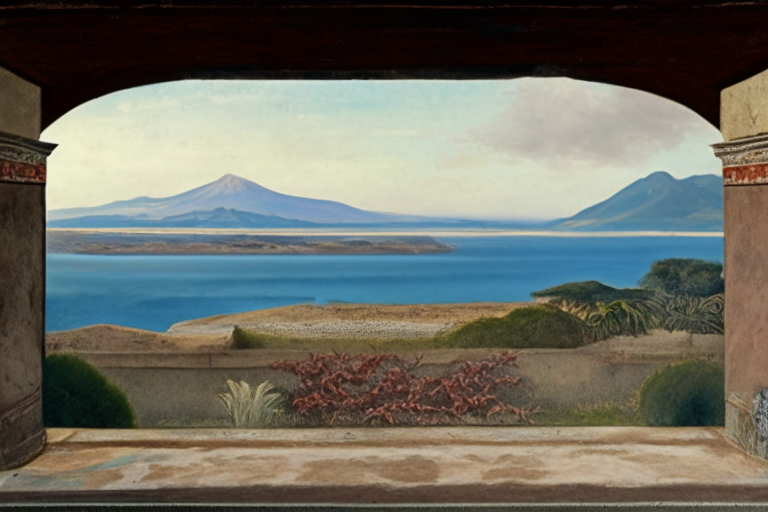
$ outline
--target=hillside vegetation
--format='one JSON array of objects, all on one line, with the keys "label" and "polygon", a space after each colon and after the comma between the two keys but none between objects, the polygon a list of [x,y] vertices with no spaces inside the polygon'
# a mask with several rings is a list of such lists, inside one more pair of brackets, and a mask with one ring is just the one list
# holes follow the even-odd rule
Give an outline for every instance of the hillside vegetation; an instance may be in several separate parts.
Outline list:
[{"label": "hillside vegetation", "polygon": [[532,292],[531,296],[538,299],[546,298],[559,299],[582,302],[610,302],[618,300],[639,300],[652,298],[656,294],[652,291],[643,289],[619,289],[611,287],[600,282],[592,280],[588,281],[569,283],[548,288],[543,290]]},{"label": "hillside vegetation", "polygon": [[723,310],[724,306],[722,264],[692,259],[667,259],[653,263],[649,272],[639,282],[645,288],[617,289],[596,281],[570,283],[531,293],[534,298],[550,298],[547,304],[514,310],[502,318],[482,319],[467,323],[458,329],[437,339],[438,345],[454,347],[492,347],[518,349],[529,348],[572,348],[617,336],[636,336],[648,334],[652,329],[679,330],[702,334],[722,334],[724,330]]}]

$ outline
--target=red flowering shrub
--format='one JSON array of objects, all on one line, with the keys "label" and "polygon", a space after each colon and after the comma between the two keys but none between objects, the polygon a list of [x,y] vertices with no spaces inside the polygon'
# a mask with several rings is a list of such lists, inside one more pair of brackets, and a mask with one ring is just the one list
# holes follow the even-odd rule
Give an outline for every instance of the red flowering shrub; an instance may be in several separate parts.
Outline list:
[{"label": "red flowering shrub", "polygon": [[318,412],[329,425],[338,420],[347,423],[378,422],[424,424],[446,424],[462,422],[465,414],[473,412],[484,413],[488,417],[506,411],[513,413],[521,422],[530,422],[529,416],[535,412],[533,400],[524,408],[517,408],[505,403],[492,393],[504,386],[516,386],[525,391],[521,378],[507,374],[508,367],[515,367],[516,354],[504,352],[477,363],[466,361],[455,373],[442,377],[417,376],[412,372],[420,363],[420,358],[410,363],[396,355],[311,354],[309,359],[296,361],[283,360],[272,364],[271,368],[293,372],[300,378],[301,383],[294,397],[293,406],[301,413]]}]

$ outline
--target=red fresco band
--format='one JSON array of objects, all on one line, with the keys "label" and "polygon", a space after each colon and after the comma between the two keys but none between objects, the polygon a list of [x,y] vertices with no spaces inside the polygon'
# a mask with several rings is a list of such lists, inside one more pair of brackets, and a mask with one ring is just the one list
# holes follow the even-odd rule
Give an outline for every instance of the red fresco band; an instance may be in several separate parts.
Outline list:
[{"label": "red fresco band", "polygon": [[46,164],[32,164],[0,159],[0,181],[4,182],[27,183],[46,184]]},{"label": "red fresco band", "polygon": [[47,158],[57,145],[36,140],[0,132],[0,182],[41,184],[45,184],[47,172],[46,163]]},{"label": "red fresco band", "polygon": [[763,133],[756,135],[737,139],[712,145],[716,156],[723,161],[723,182],[725,186],[754,185],[763,185],[768,184],[768,134]]}]

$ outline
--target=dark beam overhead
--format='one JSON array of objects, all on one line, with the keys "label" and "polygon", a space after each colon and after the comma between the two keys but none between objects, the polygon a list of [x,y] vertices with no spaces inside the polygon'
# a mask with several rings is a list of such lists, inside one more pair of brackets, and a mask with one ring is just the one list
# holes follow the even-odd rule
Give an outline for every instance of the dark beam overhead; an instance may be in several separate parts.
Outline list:
[{"label": "dark beam overhead", "polygon": [[717,126],[719,115],[719,90],[768,68],[768,2],[650,1],[627,3],[606,0],[525,2],[517,1],[453,2],[432,0],[412,1],[250,0],[175,0],[135,2],[124,0],[77,0],[31,1],[5,0],[0,8],[0,65],[43,87],[44,126],[85,101],[128,87],[188,78],[342,78],[346,79],[439,78],[460,79],[532,76],[564,76],[621,85],[655,93],[687,105]]}]

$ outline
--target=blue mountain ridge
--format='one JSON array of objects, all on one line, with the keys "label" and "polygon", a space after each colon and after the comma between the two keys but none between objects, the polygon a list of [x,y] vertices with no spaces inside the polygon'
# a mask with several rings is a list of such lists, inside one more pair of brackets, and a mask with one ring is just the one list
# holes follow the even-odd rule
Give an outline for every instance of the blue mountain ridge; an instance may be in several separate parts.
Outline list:
[{"label": "blue mountain ridge", "polygon": [[57,228],[308,228],[318,227],[445,228],[548,229],[570,231],[723,231],[722,179],[714,175],[693,176],[679,181],[665,172],[656,172],[634,182],[606,200],[583,210],[571,217],[552,221],[490,221],[423,217],[374,212],[358,209],[341,203],[279,194],[242,178],[229,174],[212,183],[169,198],[152,198],[142,197],[95,207],[50,211],[47,226]]},{"label": "blue mountain ridge", "polygon": [[634,182],[606,200],[585,209],[573,216],[550,224],[553,229],[573,231],[629,231],[644,230],[667,231],[723,231],[723,190],[722,179],[715,175],[700,175],[678,180],[666,172],[655,172],[646,177]]}]

